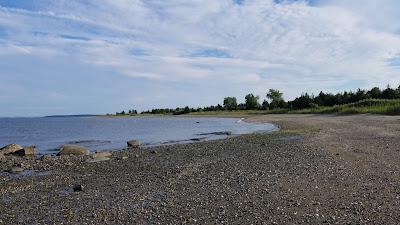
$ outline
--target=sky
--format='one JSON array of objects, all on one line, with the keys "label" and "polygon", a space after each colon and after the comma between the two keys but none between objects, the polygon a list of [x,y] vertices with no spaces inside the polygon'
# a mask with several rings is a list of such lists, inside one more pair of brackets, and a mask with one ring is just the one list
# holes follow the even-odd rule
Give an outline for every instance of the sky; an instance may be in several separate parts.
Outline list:
[{"label": "sky", "polygon": [[69,114],[90,114],[109,113],[129,109],[145,110],[155,108],[186,106],[194,107],[221,104],[225,96],[235,96],[242,103],[246,94],[253,93],[263,98],[270,87],[284,92],[285,99],[290,100],[302,93],[336,92],[377,86],[383,88],[389,85],[396,87],[400,85],[400,6],[399,0],[312,0],[308,1],[282,0],[0,0],[0,116],[35,116]]}]

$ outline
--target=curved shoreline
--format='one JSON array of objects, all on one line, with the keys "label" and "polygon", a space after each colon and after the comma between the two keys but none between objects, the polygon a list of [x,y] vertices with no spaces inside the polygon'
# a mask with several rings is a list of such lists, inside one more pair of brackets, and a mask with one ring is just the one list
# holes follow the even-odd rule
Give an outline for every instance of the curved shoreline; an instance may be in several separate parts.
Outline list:
[{"label": "curved shoreline", "polygon": [[[268,134],[248,134],[222,140],[154,147],[113,152],[111,160],[91,163],[86,162],[85,156],[45,157],[39,160],[34,158],[17,158],[0,164],[1,172],[16,164],[21,164],[26,169],[37,173],[22,175],[0,173],[0,221],[6,224],[64,223],[75,224],[84,221],[94,224],[117,223],[121,224],[154,223],[170,224],[185,223],[238,223],[319,224],[323,223],[354,224],[372,223],[377,224],[396,224],[400,218],[398,195],[400,180],[398,160],[400,141],[400,117],[390,117],[370,115],[336,116],[306,115],[270,115],[246,118],[251,121],[275,123],[282,127],[281,131]],[[74,187],[80,187],[78,191],[74,192]],[[293,138],[297,135],[303,138]]]}]

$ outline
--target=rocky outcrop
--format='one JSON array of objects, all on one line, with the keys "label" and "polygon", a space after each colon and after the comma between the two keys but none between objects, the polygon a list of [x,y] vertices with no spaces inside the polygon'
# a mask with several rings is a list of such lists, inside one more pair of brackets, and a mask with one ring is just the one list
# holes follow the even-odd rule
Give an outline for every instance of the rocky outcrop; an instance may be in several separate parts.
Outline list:
[{"label": "rocky outcrop", "polygon": [[0,154],[5,155],[13,153],[22,149],[23,149],[23,147],[17,144],[10,144],[5,146],[1,148],[0,149]]},{"label": "rocky outcrop", "polygon": [[76,145],[63,145],[57,155],[61,156],[62,155],[87,155],[89,154],[89,150],[84,147]]},{"label": "rocky outcrop", "polygon": [[131,140],[127,142],[128,147],[135,148],[139,148],[140,146],[140,142],[137,140]]}]

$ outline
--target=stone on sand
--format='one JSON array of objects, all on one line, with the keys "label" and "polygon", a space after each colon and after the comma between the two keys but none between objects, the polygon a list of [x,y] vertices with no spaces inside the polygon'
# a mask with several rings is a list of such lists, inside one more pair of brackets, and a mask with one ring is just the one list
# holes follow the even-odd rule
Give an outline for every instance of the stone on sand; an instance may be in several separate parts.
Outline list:
[{"label": "stone on sand", "polygon": [[137,140],[131,140],[127,142],[127,145],[132,148],[139,148],[140,144],[141,143]]},{"label": "stone on sand", "polygon": [[89,150],[84,147],[76,145],[64,145],[62,147],[57,155],[87,155],[89,154]]}]

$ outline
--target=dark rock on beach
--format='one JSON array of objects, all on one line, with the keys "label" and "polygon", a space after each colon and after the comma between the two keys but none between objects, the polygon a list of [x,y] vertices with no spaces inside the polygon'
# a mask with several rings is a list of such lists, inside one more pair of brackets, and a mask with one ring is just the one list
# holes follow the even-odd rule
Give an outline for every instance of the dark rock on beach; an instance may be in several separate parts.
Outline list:
[{"label": "dark rock on beach", "polygon": [[73,191],[76,192],[80,192],[84,190],[84,186],[82,185],[76,185],[73,187]]},{"label": "dark rock on beach", "polygon": [[232,133],[231,131],[221,131],[219,132],[202,133],[197,135],[225,135],[229,136],[233,134]]}]

